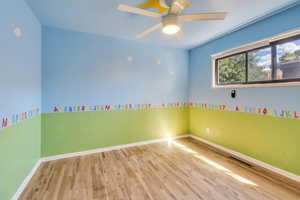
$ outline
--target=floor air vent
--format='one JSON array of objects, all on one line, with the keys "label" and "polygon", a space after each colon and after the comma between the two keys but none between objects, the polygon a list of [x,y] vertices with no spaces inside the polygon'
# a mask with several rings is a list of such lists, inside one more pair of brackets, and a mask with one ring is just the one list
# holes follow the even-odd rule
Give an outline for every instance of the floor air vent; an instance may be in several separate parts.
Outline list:
[{"label": "floor air vent", "polygon": [[235,161],[233,162],[238,162],[238,163],[247,167],[254,167],[252,165],[235,157],[230,156],[229,159]]}]

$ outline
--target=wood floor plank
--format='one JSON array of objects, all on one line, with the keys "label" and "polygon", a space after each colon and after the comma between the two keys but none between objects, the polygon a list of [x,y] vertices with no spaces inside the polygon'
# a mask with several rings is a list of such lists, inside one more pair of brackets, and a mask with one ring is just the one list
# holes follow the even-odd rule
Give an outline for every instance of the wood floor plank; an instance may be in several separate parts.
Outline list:
[{"label": "wood floor plank", "polygon": [[203,146],[198,144],[195,140],[189,138],[169,142],[152,144],[83,156],[47,162],[42,164],[19,199],[20,200],[186,200],[300,200],[300,196],[293,191],[279,185],[244,168],[235,163]]}]

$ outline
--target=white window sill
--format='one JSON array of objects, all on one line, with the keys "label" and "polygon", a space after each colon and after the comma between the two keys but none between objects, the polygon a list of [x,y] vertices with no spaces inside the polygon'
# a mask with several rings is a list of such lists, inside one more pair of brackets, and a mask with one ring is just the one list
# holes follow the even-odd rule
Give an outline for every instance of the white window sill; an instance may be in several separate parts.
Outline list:
[{"label": "white window sill", "polygon": [[229,85],[213,85],[213,88],[217,89],[220,88],[233,88],[231,89],[238,88],[254,88],[271,87],[281,87],[296,86],[300,86],[300,82],[288,82],[284,83],[271,83],[255,84],[245,84]]}]

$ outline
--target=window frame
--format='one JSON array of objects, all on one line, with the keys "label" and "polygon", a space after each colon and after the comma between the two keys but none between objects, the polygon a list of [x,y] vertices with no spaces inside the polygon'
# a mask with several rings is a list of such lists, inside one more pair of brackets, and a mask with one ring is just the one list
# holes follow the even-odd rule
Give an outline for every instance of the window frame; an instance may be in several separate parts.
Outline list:
[{"label": "window frame", "polygon": [[[284,37],[281,36],[285,34],[290,35],[286,33],[276,36],[281,39],[276,39],[276,37],[260,41],[241,47],[231,50],[235,53],[230,54],[230,50],[225,52],[225,56],[220,55],[220,53],[216,55],[212,55],[213,61],[212,60],[213,66],[213,88],[228,88],[251,87],[267,87],[290,86],[296,86],[300,85],[300,78],[288,79],[276,79],[277,75],[277,68],[278,64],[277,59],[277,46],[286,43],[300,39],[300,28],[295,35]],[[248,53],[259,50],[266,48],[271,48],[271,62],[272,76],[272,80],[258,81],[248,81]],[[246,60],[245,64],[246,66],[245,82],[239,83],[233,83],[219,84],[219,68],[218,64],[219,60],[241,54],[245,54]],[[263,45],[254,45],[257,43],[263,43]],[[244,48],[247,50],[239,50]],[[255,47],[251,48],[251,45]]]}]

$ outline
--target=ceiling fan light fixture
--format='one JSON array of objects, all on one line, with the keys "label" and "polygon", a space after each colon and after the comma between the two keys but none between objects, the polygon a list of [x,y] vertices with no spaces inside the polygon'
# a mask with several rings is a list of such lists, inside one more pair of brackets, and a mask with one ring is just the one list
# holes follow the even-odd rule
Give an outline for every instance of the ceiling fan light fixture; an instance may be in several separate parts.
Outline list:
[{"label": "ceiling fan light fixture", "polygon": [[181,28],[176,24],[168,24],[164,26],[162,30],[163,33],[169,35],[173,35],[179,32]]},{"label": "ceiling fan light fixture", "polygon": [[173,35],[179,32],[181,28],[179,25],[178,18],[179,17],[175,14],[169,14],[167,15],[162,17],[162,21],[163,25],[162,32],[165,34],[169,35]]}]

